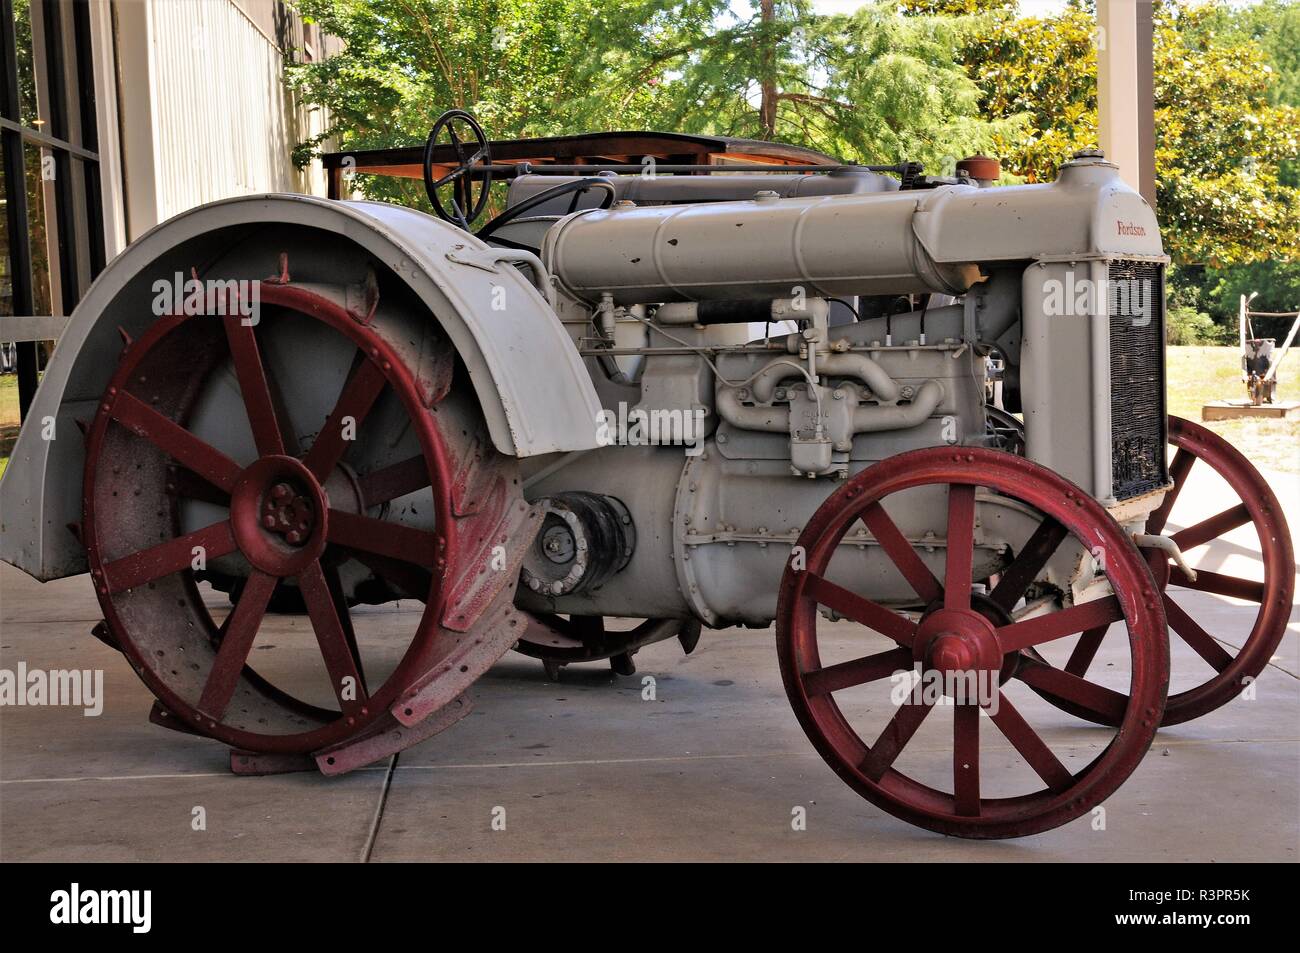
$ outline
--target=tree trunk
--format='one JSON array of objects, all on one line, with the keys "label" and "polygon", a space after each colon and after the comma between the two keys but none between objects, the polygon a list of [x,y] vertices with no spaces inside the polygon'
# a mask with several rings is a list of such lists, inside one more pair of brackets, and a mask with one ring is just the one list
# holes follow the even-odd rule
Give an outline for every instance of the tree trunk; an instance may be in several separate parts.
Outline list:
[{"label": "tree trunk", "polygon": [[760,18],[762,26],[761,42],[762,50],[760,61],[760,138],[767,140],[774,139],[777,114],[777,96],[776,69],[777,57],[776,53],[777,39],[774,28],[775,18],[775,0],[760,0]]}]

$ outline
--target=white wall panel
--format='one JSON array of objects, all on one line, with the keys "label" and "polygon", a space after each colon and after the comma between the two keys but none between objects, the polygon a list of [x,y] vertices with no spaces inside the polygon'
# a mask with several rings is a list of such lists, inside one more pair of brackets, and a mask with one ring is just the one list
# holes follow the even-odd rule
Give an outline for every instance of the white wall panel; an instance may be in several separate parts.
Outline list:
[{"label": "white wall panel", "polygon": [[[289,159],[294,144],[319,130],[321,116],[299,108],[284,85],[282,55],[273,42],[232,0],[126,0],[126,7],[138,7],[119,20],[119,58],[123,68],[124,117],[148,130],[150,156],[126,156],[128,194],[140,188],[151,194],[131,203],[133,212],[130,231],[134,237],[156,223],[205,202],[255,192],[306,192],[325,195],[326,181],[318,165],[299,172]],[[147,63],[130,63],[133,55],[147,55]],[[147,94],[147,107],[137,98]]]}]

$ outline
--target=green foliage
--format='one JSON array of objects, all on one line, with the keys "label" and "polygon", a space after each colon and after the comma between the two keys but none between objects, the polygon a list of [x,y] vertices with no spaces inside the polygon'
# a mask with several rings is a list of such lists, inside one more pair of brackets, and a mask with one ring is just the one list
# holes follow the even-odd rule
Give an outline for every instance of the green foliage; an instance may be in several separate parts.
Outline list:
[{"label": "green foliage", "polygon": [[1019,0],[901,0],[900,5],[905,15],[945,16],[962,16],[993,11],[1015,13]]},{"label": "green foliage", "polygon": [[[1258,292],[1250,306],[1251,310],[1265,312],[1283,312],[1300,310],[1300,261],[1271,261],[1206,270],[1206,309],[1231,330],[1236,328],[1240,296]],[[1286,334],[1293,319],[1260,317],[1253,319],[1255,333],[1260,336],[1279,338]]]},{"label": "green foliage", "polygon": [[[344,42],[344,51],[326,61],[289,66],[289,81],[310,106],[327,109],[331,123],[322,135],[297,147],[295,161],[307,163],[328,139],[344,150],[414,144],[422,140],[437,113],[456,106],[476,113],[491,136],[502,138],[641,128],[759,138],[805,145],[850,160],[887,164],[910,158],[940,169],[962,155],[991,149],[997,135],[1010,135],[1019,119],[982,120],[978,113],[979,90],[954,58],[970,23],[942,17],[901,16],[895,2],[870,3],[851,15],[819,16],[807,0],[753,0],[747,10],[716,0],[296,0],[297,9]],[[366,195],[423,206],[422,189],[417,181],[361,177],[357,184]]]},{"label": "green foliage", "polygon": [[[301,14],[344,42],[344,51],[325,60],[288,66],[288,80],[309,106],[327,109],[330,121],[323,134],[297,147],[293,158],[301,164],[311,160],[324,141],[333,140],[341,150],[381,148],[422,142],[435,118],[447,108],[472,110],[491,136],[501,138],[562,134],[589,129],[636,128],[654,124],[662,94],[649,68],[681,54],[674,42],[711,21],[722,0],[641,0],[628,3],[621,0],[295,0]],[[366,196],[425,206],[422,186],[418,181],[362,176],[357,183]]]},{"label": "green foliage", "polygon": [[[1013,0],[875,0],[846,15],[818,15],[809,0],[425,0],[293,0],[300,10],[346,44],[343,53],[321,62],[289,66],[289,79],[310,106],[327,109],[331,124],[321,137],[299,145],[294,158],[306,163],[328,138],[345,150],[419,143],[438,112],[454,107],[470,109],[493,137],[537,136],[609,129],[645,128],[759,138],[808,146],[848,160],[882,164],[910,158],[945,172],[955,158],[979,151],[1000,156],[1008,173],[1026,181],[1050,181],[1070,154],[1097,141],[1095,12],[1089,0],[1073,0],[1054,16],[1021,16]],[[1167,247],[1176,260],[1218,266],[1300,256],[1300,162],[1300,68],[1300,3],[1272,0],[1239,9],[1218,0],[1157,0],[1155,44],[1158,205]],[[366,195],[424,205],[419,181],[374,177],[360,183]]]},{"label": "green foliage", "polygon": [[[1228,343],[1236,342],[1240,296],[1258,293],[1250,305],[1253,311],[1282,312],[1300,310],[1300,261],[1267,260],[1215,268],[1200,265],[1174,266],[1169,269],[1167,279],[1169,308],[1183,307],[1207,313],[1216,325],[1219,338]],[[1262,317],[1254,319],[1256,333],[1265,337],[1284,337],[1292,319]]]},{"label": "green foliage", "polygon": [[1059,166],[1077,150],[1096,144],[1097,133],[1095,20],[1087,11],[1067,7],[1058,17],[1018,17],[1014,11],[997,11],[982,18],[959,54],[982,91],[982,111],[990,117],[1019,117],[1022,121],[1011,133],[997,135],[993,154],[1001,157],[1009,171],[1029,182],[1054,180]]},{"label": "green foliage", "polygon": [[1272,103],[1300,106],[1300,5],[1293,0],[1260,0],[1256,4],[1245,7],[1235,17],[1237,27],[1246,38],[1260,46],[1277,78],[1269,90],[1269,98]]},{"label": "green foliage", "polygon": [[1167,310],[1166,321],[1167,344],[1172,345],[1188,345],[1222,343],[1221,329],[1217,326],[1209,315],[1189,307],[1174,307]]},{"label": "green foliage", "polygon": [[968,18],[897,16],[893,4],[881,3],[862,7],[852,15],[823,18],[813,32],[819,72],[826,76],[821,99],[834,105],[824,109],[830,134],[816,138],[819,149],[866,162],[922,161],[929,170],[951,174],[957,159],[974,153],[991,151],[999,137],[1012,136],[1022,120],[1011,115],[990,121],[980,116],[979,89],[956,60],[955,52],[970,41],[976,21]]},{"label": "green foliage", "polygon": [[[1155,13],[1156,178],[1158,206],[1169,251],[1178,260],[1220,262],[1249,261],[1277,254],[1300,255],[1300,192],[1278,176],[1285,159],[1300,152],[1300,111],[1271,100],[1277,74],[1262,48],[1236,23],[1234,11],[1220,3],[1159,0]],[[1095,20],[1086,6],[1077,3],[1046,19],[998,13],[986,18],[987,30],[979,42],[965,46],[960,56],[983,91],[983,108],[991,118],[1021,116],[1027,120],[1011,137],[999,137],[997,149],[1010,171],[1030,181],[1049,181],[1073,151],[1096,142],[1096,61]]]},{"label": "green foliage", "polygon": [[38,110],[33,55],[33,45],[30,0],[15,0],[13,13],[17,61],[16,68],[18,80],[20,119],[23,124],[30,126],[38,125],[39,116]]},{"label": "green foliage", "polygon": [[1300,109],[1268,102],[1275,75],[1261,47],[1215,29],[1226,10],[1214,4],[1187,6],[1166,3],[1157,7],[1156,42],[1156,105],[1158,205],[1162,219],[1170,225],[1170,252],[1184,260],[1223,263],[1258,260],[1275,255],[1300,256],[1300,192],[1278,181],[1281,161],[1300,152]]},{"label": "green foliage", "polygon": [[[1260,0],[1259,4],[1242,9],[1238,15],[1238,23],[1250,42],[1260,45],[1269,62],[1269,67],[1276,77],[1268,92],[1270,102],[1279,105],[1300,107],[1300,4],[1292,0]],[[1294,154],[1282,164],[1279,176],[1281,182],[1292,187],[1300,187],[1300,156]]]}]

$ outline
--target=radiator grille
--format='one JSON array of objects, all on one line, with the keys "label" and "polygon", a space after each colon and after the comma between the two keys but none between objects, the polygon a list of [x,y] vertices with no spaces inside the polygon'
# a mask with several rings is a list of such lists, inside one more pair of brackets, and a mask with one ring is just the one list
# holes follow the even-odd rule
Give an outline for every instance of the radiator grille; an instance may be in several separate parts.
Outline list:
[{"label": "radiator grille", "polygon": [[1112,458],[1112,494],[1117,499],[1126,499],[1157,489],[1167,481],[1164,352],[1164,309],[1163,266],[1157,263],[1119,260],[1109,264],[1108,311],[1110,318],[1110,363]]}]

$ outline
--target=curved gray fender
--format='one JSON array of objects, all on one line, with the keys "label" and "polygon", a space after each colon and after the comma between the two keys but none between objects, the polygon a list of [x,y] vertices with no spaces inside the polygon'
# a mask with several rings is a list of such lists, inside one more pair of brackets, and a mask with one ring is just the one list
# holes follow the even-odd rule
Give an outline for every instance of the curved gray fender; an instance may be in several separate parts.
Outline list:
[{"label": "curved gray fender", "polygon": [[84,553],[68,526],[80,521],[84,447],[75,421],[89,419],[121,352],[120,324],[135,335],[153,319],[149,307],[152,281],[195,266],[239,243],[256,249],[262,276],[275,270],[275,253],[258,242],[275,243],[294,268],[293,226],[301,226],[306,248],[321,232],[357,251],[355,266],[378,261],[402,279],[444,328],[468,370],[493,441],[499,451],[519,457],[596,448],[599,405],[592,383],[572,342],[547,301],[516,266],[492,260],[495,250],[460,230],[420,211],[374,202],[337,202],[310,196],[277,194],[238,197],[195,208],[151,229],[109,264],[76,308],[46,370],[0,486],[0,558],[44,581],[85,571]]}]

